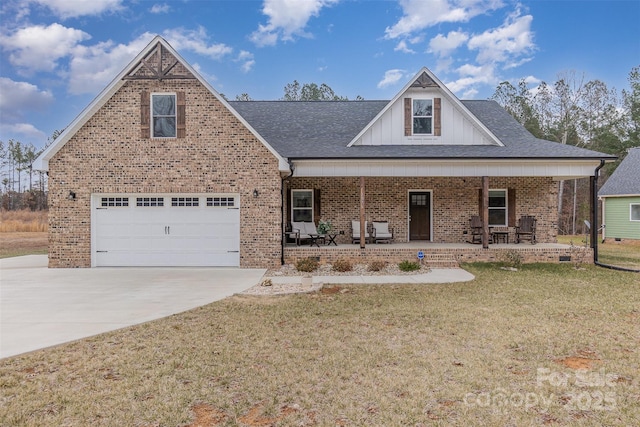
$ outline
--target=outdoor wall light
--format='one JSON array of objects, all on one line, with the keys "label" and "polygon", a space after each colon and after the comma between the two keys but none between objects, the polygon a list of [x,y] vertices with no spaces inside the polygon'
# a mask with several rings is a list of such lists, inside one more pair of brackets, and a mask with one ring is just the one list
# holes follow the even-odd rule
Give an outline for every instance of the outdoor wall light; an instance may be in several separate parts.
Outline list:
[{"label": "outdoor wall light", "polygon": [[76,198],[76,193],[72,191],[70,191],[68,196],[66,197],[70,200],[75,200]]},{"label": "outdoor wall light", "polygon": [[257,189],[254,189],[253,192],[253,197],[256,198],[259,196],[259,193]]}]

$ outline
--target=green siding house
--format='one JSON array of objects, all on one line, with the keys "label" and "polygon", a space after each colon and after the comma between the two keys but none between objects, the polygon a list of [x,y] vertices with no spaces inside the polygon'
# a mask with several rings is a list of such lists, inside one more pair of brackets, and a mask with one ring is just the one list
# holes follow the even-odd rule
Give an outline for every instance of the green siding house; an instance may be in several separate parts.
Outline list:
[{"label": "green siding house", "polygon": [[602,202],[602,221],[605,226],[603,230],[603,239],[640,239],[640,147],[631,149],[623,161],[597,194]]}]

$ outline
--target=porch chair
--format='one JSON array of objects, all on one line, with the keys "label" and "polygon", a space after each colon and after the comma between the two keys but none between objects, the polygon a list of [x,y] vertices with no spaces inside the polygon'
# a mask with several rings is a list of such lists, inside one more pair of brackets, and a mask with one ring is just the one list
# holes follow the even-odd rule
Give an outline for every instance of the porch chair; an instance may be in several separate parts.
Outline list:
[{"label": "porch chair", "polygon": [[471,237],[471,243],[473,244],[478,243],[482,243],[483,227],[482,220],[479,215],[473,215],[469,221],[470,225]]},{"label": "porch chair", "polygon": [[307,240],[311,239],[311,235],[317,235],[319,234],[317,230],[314,222],[292,222],[292,233],[294,233],[294,237],[298,246],[300,245],[300,240]]},{"label": "porch chair", "polygon": [[[360,241],[360,222],[358,221],[352,220],[352,244],[359,243]],[[365,221],[365,242],[370,242],[370,236],[368,226],[368,221]]]},{"label": "porch chair", "polygon": [[384,242],[390,243],[393,239],[393,229],[389,227],[389,223],[386,221],[372,221],[372,238],[375,243]]},{"label": "porch chair", "polygon": [[516,243],[520,243],[521,239],[526,239],[530,240],[531,244],[536,244],[536,225],[537,221],[535,217],[529,215],[525,215],[520,218],[517,226],[516,227]]}]

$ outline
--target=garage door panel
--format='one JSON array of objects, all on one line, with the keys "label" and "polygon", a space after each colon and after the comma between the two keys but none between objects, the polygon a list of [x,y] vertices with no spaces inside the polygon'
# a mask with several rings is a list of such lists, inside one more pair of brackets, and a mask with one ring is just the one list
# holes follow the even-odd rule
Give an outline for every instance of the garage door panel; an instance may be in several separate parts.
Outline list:
[{"label": "garage door panel", "polygon": [[[108,197],[128,198],[130,202],[128,206],[99,207],[102,196],[96,194],[94,202],[98,208],[94,210],[94,220],[95,266],[239,266],[240,216],[236,195],[222,196],[222,200],[233,200],[233,208],[206,205],[206,197],[199,196],[199,203],[192,203],[197,206],[171,206],[172,195],[121,195]],[[138,206],[135,200],[143,200],[147,205],[163,198],[164,206]]]}]

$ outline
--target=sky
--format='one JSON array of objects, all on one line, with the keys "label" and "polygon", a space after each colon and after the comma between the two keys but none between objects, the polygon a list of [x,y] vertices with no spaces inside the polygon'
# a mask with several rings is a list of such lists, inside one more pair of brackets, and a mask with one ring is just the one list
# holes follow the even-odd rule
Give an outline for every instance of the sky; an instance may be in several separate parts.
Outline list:
[{"label": "sky", "polygon": [[640,0],[520,0],[163,0],[4,0],[0,5],[0,141],[12,139],[42,148],[55,130],[63,130],[157,34],[162,36],[218,91],[230,99],[245,93],[255,100],[280,100],[288,82],[327,84],[340,96],[373,100],[391,100],[421,68],[427,66],[459,99],[488,99],[501,81],[527,81],[533,88],[542,81],[553,84],[561,73],[575,72],[586,80],[600,80],[618,91],[629,89],[628,76],[632,68],[640,65]]}]

